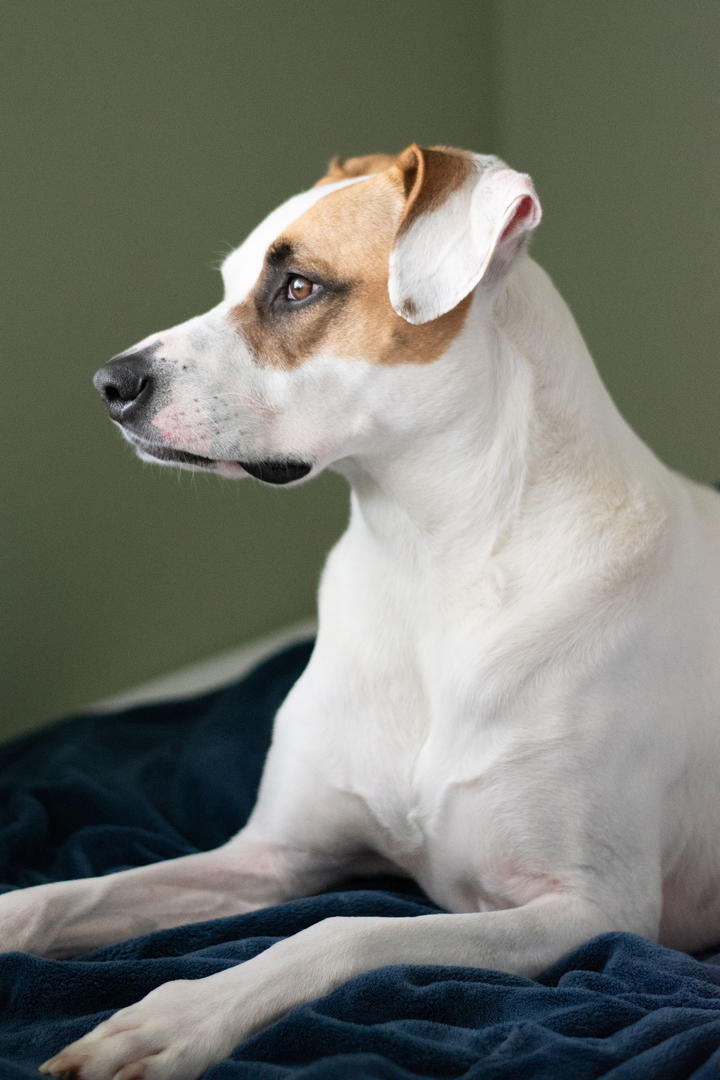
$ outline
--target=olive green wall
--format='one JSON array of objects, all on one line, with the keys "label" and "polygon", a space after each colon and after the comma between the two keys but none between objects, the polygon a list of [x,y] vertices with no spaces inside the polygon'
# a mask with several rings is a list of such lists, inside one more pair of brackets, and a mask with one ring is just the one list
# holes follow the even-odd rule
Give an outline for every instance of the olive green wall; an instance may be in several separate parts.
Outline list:
[{"label": "olive green wall", "polygon": [[9,229],[5,238],[3,440],[2,684],[0,690],[0,731],[8,734],[125,686],[311,613],[322,556],[345,522],[347,498],[342,483],[331,475],[290,493],[140,465],[111,428],[89,382],[94,368],[135,340],[213,305],[220,294],[213,264],[280,200],[314,181],[331,155],[401,148],[411,141],[450,143],[500,154],[534,175],[547,214],[534,248],[571,303],[611,390],[634,425],[667,459],[704,480],[720,476],[718,335],[717,90],[720,7],[714,0],[603,0],[404,0],[294,5],[265,2],[25,0],[5,5],[8,136],[4,141],[4,180],[11,182]]},{"label": "olive green wall", "polygon": [[472,0],[444,4],[405,0],[310,4],[168,0],[23,0],[4,5],[10,136],[4,141],[4,178],[12,182],[10,228],[5,243],[6,298],[3,408],[3,516],[1,732],[8,733],[313,612],[316,581],[325,553],[347,518],[347,492],[339,478],[327,476],[297,491],[274,491],[248,481],[235,484],[141,465],[111,426],[89,381],[96,366],[142,337],[208,308],[219,300],[219,277],[212,267],[278,202],[315,182],[332,155],[399,149],[413,141],[491,146],[489,5]]},{"label": "olive green wall", "polygon": [[510,0],[497,4],[495,48],[497,125],[502,155],[533,174],[546,213],[532,252],[550,273],[573,310],[608,387],[627,419],[665,461],[703,481],[720,480],[720,106],[720,2],[707,0]]}]

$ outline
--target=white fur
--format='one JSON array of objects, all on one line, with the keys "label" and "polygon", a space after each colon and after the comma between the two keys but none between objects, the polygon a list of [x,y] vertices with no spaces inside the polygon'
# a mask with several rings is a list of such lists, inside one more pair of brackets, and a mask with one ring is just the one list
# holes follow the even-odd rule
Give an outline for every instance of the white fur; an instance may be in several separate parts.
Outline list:
[{"label": "white fur", "polygon": [[[167,430],[184,404],[199,396],[201,410],[184,446],[231,462],[251,453],[292,453],[341,470],[353,485],[351,525],[329,556],[319,595],[320,629],[312,660],[279,712],[258,801],[246,828],[219,850],[99,878],[38,887],[0,898],[6,946],[54,956],[67,956],[150,929],[243,911],[319,890],[349,873],[390,868],[413,877],[449,913],[408,919],[338,918],[311,927],[237,967],[200,981],[166,984],[106,1022],[44,1066],[50,1072],[74,1071],[85,1080],[110,1080],[142,1060],[147,1079],[190,1080],[296,1003],[321,995],[355,974],[389,962],[477,965],[533,976],[583,940],[608,929],[634,931],[682,949],[697,950],[720,937],[720,571],[720,496],[669,472],[635,436],[612,405],[567,308],[542,270],[521,252],[501,281],[477,287],[463,331],[436,362],[385,367],[321,354],[292,372],[255,365],[241,340],[231,338],[223,315],[257,276],[259,252],[306,199],[270,218],[226,266],[228,298],[209,314],[161,336],[165,352],[191,359],[187,377],[178,377]],[[431,227],[442,234],[442,208]],[[495,213],[507,221],[507,199]]]}]

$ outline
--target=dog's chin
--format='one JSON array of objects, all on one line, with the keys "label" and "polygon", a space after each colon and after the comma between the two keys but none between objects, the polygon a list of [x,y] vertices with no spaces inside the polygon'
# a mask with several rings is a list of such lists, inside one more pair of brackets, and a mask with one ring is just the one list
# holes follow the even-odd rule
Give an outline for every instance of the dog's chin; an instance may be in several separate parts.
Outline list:
[{"label": "dog's chin", "polygon": [[239,478],[249,475],[265,483],[276,485],[283,485],[296,482],[308,476],[312,470],[312,463],[294,458],[278,458],[241,461],[234,461],[208,458],[191,452],[166,446],[142,444],[133,439],[133,444],[138,455],[145,461],[197,471],[211,472],[229,478]]}]

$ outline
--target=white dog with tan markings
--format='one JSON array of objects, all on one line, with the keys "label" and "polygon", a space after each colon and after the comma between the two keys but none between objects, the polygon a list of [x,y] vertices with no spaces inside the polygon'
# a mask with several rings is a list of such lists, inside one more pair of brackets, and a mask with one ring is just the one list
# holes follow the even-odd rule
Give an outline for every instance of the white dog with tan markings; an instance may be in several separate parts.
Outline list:
[{"label": "white dog with tan markings", "polygon": [[258,801],[246,828],[217,850],[93,879],[44,885],[1,898],[5,946],[61,958],[156,928],[243,912],[323,889],[345,875],[390,870],[411,876],[448,913],[414,918],[333,918],[315,925],[210,978],[164,984],[45,1063],[42,1071],[94,1080],[191,1080],[297,1003],[317,997],[357,974],[384,964],[466,964],[534,976],[578,944],[600,932],[626,929],[690,951],[720,939],[720,495],[669,472],[623,422],[601,382],[572,317],[548,278],[525,251],[541,210],[531,181],[493,157],[413,145],[400,155],[334,161],[326,179],[273,212],[224,263],[225,299],[208,313],[153,336],[101,369],[95,379],[111,416],[144,459],[276,483],[297,482],[331,466],[348,478],[352,489],[352,521],[329,558],[321,583],[319,636],[311,661],[278,714]]}]

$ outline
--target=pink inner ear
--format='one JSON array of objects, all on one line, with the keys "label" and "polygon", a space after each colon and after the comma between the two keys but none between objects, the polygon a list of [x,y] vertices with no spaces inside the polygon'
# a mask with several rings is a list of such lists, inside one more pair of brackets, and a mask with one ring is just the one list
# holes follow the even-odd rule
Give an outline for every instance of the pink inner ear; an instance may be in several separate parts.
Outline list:
[{"label": "pink inner ear", "polygon": [[510,221],[504,230],[501,238],[501,242],[506,240],[523,226],[534,214],[534,203],[531,196],[525,195],[520,201]]}]

